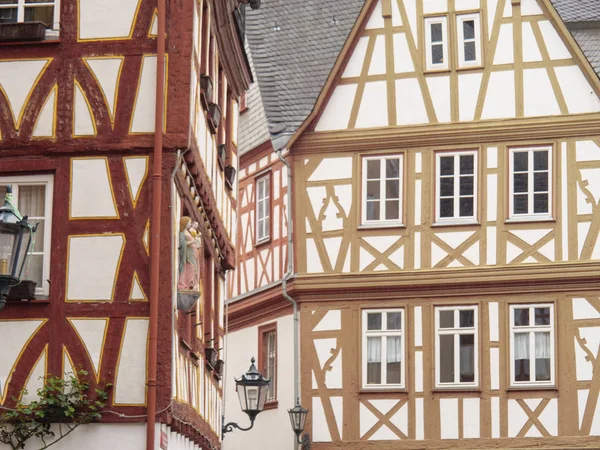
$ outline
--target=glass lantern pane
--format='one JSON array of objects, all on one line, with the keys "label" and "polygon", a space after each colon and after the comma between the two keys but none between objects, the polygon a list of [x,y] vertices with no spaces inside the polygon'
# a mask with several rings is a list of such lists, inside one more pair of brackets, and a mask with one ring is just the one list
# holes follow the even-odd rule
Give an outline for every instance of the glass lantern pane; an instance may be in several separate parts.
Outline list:
[{"label": "glass lantern pane", "polygon": [[259,387],[255,386],[248,386],[244,389],[246,390],[247,404],[247,410],[252,411],[257,411],[259,406]]},{"label": "glass lantern pane", "polygon": [[242,386],[238,385],[236,388],[238,395],[240,403],[240,408],[241,406],[242,411],[246,411],[248,408],[248,404],[246,394],[246,389]]},{"label": "glass lantern pane", "polygon": [[5,234],[0,234],[0,275],[6,275],[10,274],[10,265],[12,258],[14,243],[15,239],[15,235]]},{"label": "glass lantern pane", "polygon": [[30,280],[36,282],[38,287],[43,287],[43,255],[32,255],[26,265],[22,275],[22,279]]},{"label": "glass lantern pane", "polygon": [[259,402],[257,406],[257,411],[261,412],[264,408],[265,403],[269,392],[270,382],[269,384],[259,387],[260,392],[259,395]]}]

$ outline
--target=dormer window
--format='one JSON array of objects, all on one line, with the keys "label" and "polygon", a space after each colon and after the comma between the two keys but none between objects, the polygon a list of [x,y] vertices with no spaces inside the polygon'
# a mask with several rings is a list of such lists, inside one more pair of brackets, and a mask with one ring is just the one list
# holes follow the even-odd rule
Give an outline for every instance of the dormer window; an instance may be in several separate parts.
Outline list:
[{"label": "dormer window", "polygon": [[444,15],[443,17],[433,17],[425,19],[426,57],[426,70],[444,70],[449,68],[448,61],[448,44],[447,19]]}]

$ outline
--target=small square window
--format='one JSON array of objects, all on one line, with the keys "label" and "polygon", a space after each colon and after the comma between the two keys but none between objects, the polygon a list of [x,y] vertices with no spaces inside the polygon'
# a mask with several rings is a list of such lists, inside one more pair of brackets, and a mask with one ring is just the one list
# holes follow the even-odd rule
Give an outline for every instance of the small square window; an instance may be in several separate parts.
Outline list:
[{"label": "small square window", "polygon": [[362,224],[377,223],[402,223],[402,195],[403,191],[402,180],[403,162],[401,154],[392,156],[371,157],[363,159],[363,183]]},{"label": "small square window", "polygon": [[436,387],[473,386],[478,385],[478,349],[477,306],[463,306],[459,307],[438,307],[435,314],[436,334]]},{"label": "small square window", "polygon": [[363,388],[383,387],[398,388],[404,388],[404,340],[403,329],[404,313],[403,309],[394,309],[390,310],[363,310],[362,352],[363,364],[362,363]]},{"label": "small square window", "polygon": [[477,152],[472,151],[464,152],[440,152],[436,154],[436,222],[474,222],[476,218],[477,194]]},{"label": "small square window", "polygon": [[516,148],[510,149],[510,198],[509,203],[510,219],[523,220],[552,219],[552,170],[551,157],[552,149],[548,147],[540,147],[538,148]]},{"label": "small square window", "polygon": [[554,348],[554,321],[552,304],[535,304],[531,305],[511,305],[510,324],[511,364],[511,386],[554,385],[554,367],[555,361]]},{"label": "small square window", "polygon": [[433,17],[425,19],[426,58],[426,70],[443,70],[449,68],[448,59],[448,44],[447,19],[444,15],[443,17]]},{"label": "small square window", "polygon": [[457,15],[457,33],[458,37],[457,41],[458,49],[458,68],[482,66],[481,43],[481,33],[480,16],[477,12],[473,14],[465,14]]}]

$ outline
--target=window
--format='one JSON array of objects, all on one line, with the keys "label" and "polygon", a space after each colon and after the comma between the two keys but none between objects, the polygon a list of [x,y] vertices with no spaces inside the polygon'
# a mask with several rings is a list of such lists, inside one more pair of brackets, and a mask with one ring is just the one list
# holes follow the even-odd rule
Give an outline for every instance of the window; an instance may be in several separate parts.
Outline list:
[{"label": "window", "polygon": [[436,387],[455,386],[476,386],[478,382],[478,355],[477,351],[478,335],[477,306],[464,306],[462,307],[437,307],[435,313],[436,341],[435,345],[436,355]]},{"label": "window", "polygon": [[267,403],[276,401],[277,369],[277,323],[272,323],[270,324],[259,327],[259,371],[267,378],[271,380],[268,389],[266,400]]},{"label": "window", "polygon": [[39,223],[29,263],[26,269],[25,278],[37,282],[36,295],[49,295],[50,259],[50,248],[52,215],[53,181],[52,175],[36,175],[34,176],[0,177],[0,198],[3,202],[6,192],[6,186],[11,183],[13,190],[13,199],[21,214],[28,217],[29,222],[34,225]]},{"label": "window", "polygon": [[59,5],[58,0],[0,0],[0,23],[30,22],[35,21],[43,22],[48,28],[56,30],[59,28]]},{"label": "window", "polygon": [[266,175],[256,181],[256,240],[258,244],[269,240],[270,236],[270,175]]},{"label": "window", "polygon": [[477,14],[466,14],[457,16],[458,52],[458,68],[482,66],[481,49],[481,35],[480,16]]},{"label": "window", "polygon": [[511,305],[510,310],[511,382],[512,386],[529,385],[552,385],[554,381],[554,321],[552,304],[536,304],[532,305]]},{"label": "window", "polygon": [[551,210],[552,194],[551,190],[552,176],[551,148],[546,147],[528,148],[510,149],[510,173],[511,177],[510,184],[510,219],[551,219]]},{"label": "window", "polygon": [[470,152],[437,153],[436,158],[436,221],[442,222],[447,221],[476,221],[475,209],[477,204],[476,189],[476,170],[477,154],[474,150]]},{"label": "window", "polygon": [[404,387],[403,367],[404,353],[403,331],[404,317],[404,309],[393,309],[391,310],[363,310],[363,317],[362,332],[363,387],[393,387],[400,388]]},{"label": "window", "polygon": [[448,61],[448,49],[447,18],[445,17],[425,18],[426,59],[426,70],[443,70],[449,68]]},{"label": "window", "polygon": [[401,181],[402,167],[402,155],[395,155],[393,156],[370,157],[363,159],[363,205],[362,212],[363,216],[362,220],[363,224],[378,222],[393,222],[400,223],[402,216],[401,204],[402,194],[402,185]]}]

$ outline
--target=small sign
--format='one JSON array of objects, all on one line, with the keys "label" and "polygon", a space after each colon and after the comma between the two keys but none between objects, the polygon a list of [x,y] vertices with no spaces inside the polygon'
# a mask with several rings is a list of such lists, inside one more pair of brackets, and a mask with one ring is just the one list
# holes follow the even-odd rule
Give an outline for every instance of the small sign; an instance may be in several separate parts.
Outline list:
[{"label": "small sign", "polygon": [[160,448],[163,450],[168,450],[168,435],[165,431],[161,430],[160,443]]}]

